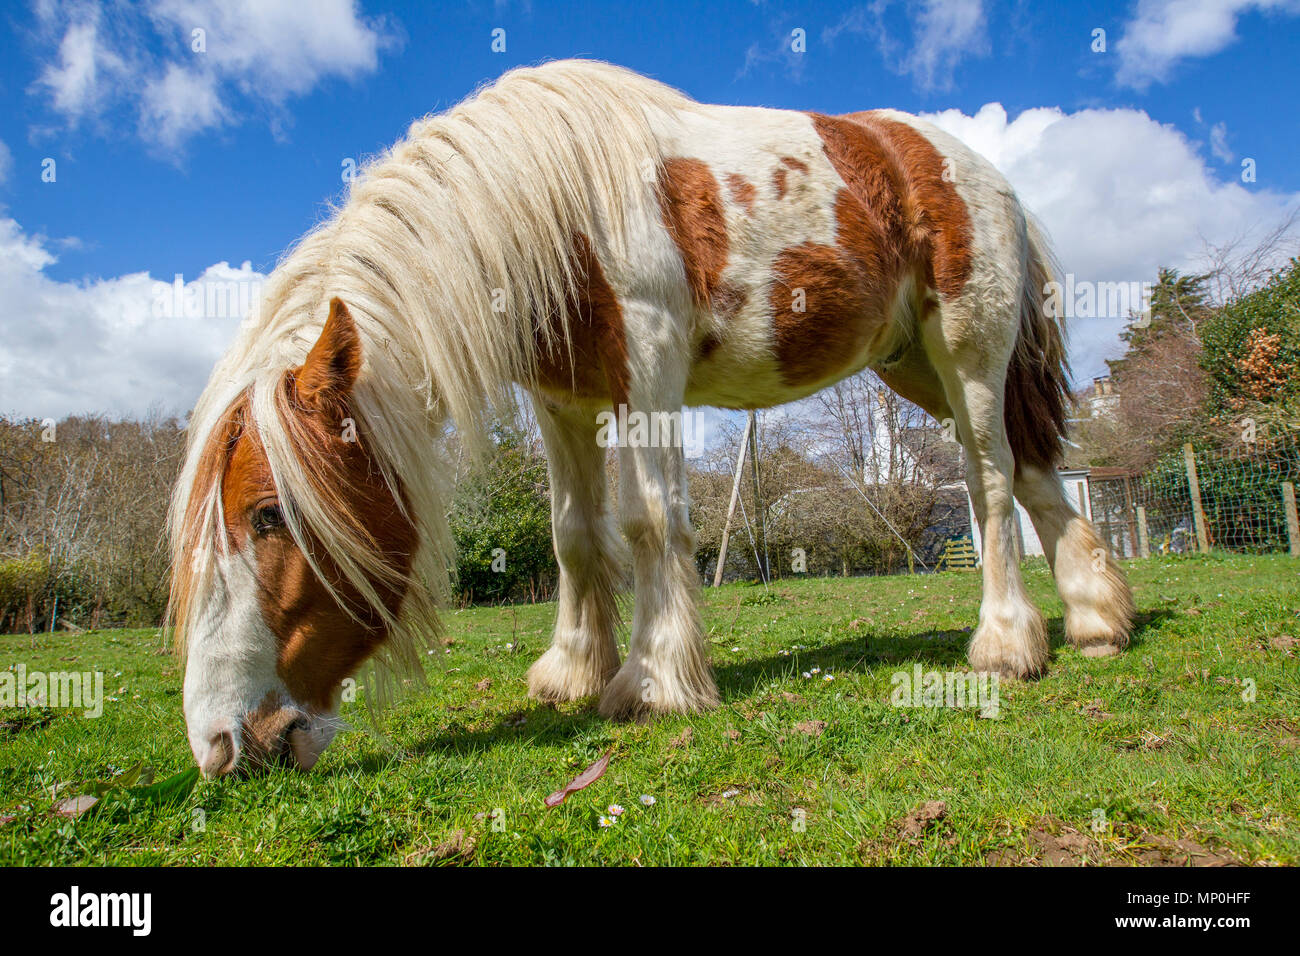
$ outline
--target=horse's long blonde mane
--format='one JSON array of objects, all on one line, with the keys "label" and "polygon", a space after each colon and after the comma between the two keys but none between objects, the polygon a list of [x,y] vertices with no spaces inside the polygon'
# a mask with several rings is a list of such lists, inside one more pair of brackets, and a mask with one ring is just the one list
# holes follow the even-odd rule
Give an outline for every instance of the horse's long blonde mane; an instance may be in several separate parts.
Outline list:
[{"label": "horse's long blonde mane", "polygon": [[[390,621],[390,637],[377,661],[390,673],[420,669],[421,651],[435,629],[433,607],[446,598],[454,556],[446,518],[451,466],[437,448],[449,423],[471,451],[484,445],[493,408],[508,407],[512,383],[526,381],[541,348],[568,347],[566,302],[574,283],[570,253],[579,233],[617,258],[626,252],[629,224],[649,212],[661,158],[651,125],[655,116],[693,108],[693,103],[670,88],[620,68],[594,61],[563,61],[511,71],[444,115],[421,118],[389,152],[365,166],[336,215],[304,237],[269,278],[259,308],[212,375],[190,418],[187,458],[169,512],[173,562],[173,613],[180,645],[197,609],[192,599],[214,572],[221,534],[220,469],[211,474],[231,407],[247,401],[246,420],[260,434],[293,536],[320,575],[303,533],[308,528],[353,587]],[[291,433],[282,385],[286,371],[301,364],[323,327],[331,297],[345,302],[361,335],[364,366],[350,401],[358,434],[417,526],[420,542],[399,620],[391,620],[369,579],[393,574],[385,557],[340,519],[341,498],[309,480]]]}]

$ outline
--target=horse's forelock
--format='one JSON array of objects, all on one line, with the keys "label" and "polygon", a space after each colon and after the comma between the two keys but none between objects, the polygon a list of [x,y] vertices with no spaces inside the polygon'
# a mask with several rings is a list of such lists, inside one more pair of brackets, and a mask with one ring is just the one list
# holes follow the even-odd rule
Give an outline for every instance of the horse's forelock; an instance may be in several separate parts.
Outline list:
[{"label": "horse's forelock", "polygon": [[197,592],[207,577],[219,549],[229,544],[220,530],[224,520],[221,499],[222,479],[232,451],[247,424],[249,408],[248,392],[244,392],[219,416],[193,452],[178,486],[171,516],[172,554],[172,582],[166,619],[174,624],[173,639],[178,652],[185,653],[189,619]]}]

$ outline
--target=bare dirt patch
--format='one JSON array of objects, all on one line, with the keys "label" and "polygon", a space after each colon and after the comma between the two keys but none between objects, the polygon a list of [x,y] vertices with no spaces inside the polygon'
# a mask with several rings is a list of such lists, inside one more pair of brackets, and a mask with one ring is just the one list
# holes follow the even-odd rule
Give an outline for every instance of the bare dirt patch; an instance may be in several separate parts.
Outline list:
[{"label": "bare dirt patch", "polygon": [[1175,838],[1140,832],[1116,846],[1108,846],[1091,835],[1054,819],[1044,818],[1021,834],[1024,840],[1024,847],[1009,847],[995,850],[987,855],[986,862],[992,865],[1057,866],[1135,865],[1157,867],[1188,866],[1217,866],[1240,865],[1241,861],[1230,855],[1216,850],[1188,838]]},{"label": "bare dirt patch", "polygon": [[1196,866],[1201,867],[1217,867],[1241,865],[1241,861],[1229,854],[1215,850],[1189,839],[1177,839],[1147,834],[1142,834],[1128,848],[1135,851],[1130,862],[1145,866],[1166,867]]},{"label": "bare dirt patch", "polygon": [[419,849],[403,857],[403,864],[408,866],[421,864],[430,861],[440,862],[445,860],[468,861],[472,859],[476,840],[463,829],[457,828],[445,840],[435,846]]},{"label": "bare dirt patch", "polygon": [[925,834],[936,831],[940,822],[947,816],[947,804],[943,801],[929,801],[913,809],[899,824],[900,836],[909,843],[915,844],[920,843]]}]

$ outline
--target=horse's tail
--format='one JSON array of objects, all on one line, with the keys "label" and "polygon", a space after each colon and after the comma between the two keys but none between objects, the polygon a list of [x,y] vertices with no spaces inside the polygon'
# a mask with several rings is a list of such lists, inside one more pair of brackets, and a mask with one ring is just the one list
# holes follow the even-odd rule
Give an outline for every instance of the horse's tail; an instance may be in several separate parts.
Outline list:
[{"label": "horse's tail", "polygon": [[1017,341],[1008,367],[1005,387],[1004,420],[1017,469],[1025,464],[1049,471],[1061,462],[1063,454],[1069,391],[1069,371],[1065,345],[1063,310],[1056,307],[1059,297],[1048,295],[1048,284],[1056,280],[1058,270],[1047,241],[1035,223],[1027,218],[1027,260],[1021,298]]}]

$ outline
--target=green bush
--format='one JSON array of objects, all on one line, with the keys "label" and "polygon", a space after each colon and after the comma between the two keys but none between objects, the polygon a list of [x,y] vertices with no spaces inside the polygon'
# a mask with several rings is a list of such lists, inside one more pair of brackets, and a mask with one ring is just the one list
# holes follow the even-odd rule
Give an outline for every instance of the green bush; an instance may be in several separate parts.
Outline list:
[{"label": "green bush", "polygon": [[[1199,327],[1198,332],[1203,346],[1202,367],[1211,375],[1213,403],[1221,410],[1238,410],[1243,401],[1262,399],[1271,404],[1282,404],[1300,394],[1300,377],[1293,373],[1300,368],[1300,260],[1293,259],[1288,268],[1280,272],[1261,288],[1238,299],[1211,314]],[[1282,383],[1275,389],[1268,389],[1266,394],[1251,394],[1251,378],[1243,373],[1242,361],[1249,358],[1251,335],[1257,330],[1280,337],[1280,346],[1271,364],[1289,373],[1278,377]]]},{"label": "green bush", "polygon": [[545,459],[531,453],[513,432],[498,428],[495,453],[487,466],[460,484],[454,497],[450,523],[457,550],[457,595],[464,604],[536,599],[548,597],[559,574],[552,547],[549,494]]},{"label": "green bush", "polygon": [[[1253,457],[1229,457],[1214,453],[1197,454],[1197,473],[1208,538],[1212,547],[1256,553],[1284,551],[1289,547],[1281,487],[1281,481],[1300,482],[1300,454],[1295,446],[1280,443],[1268,453]],[[1138,481],[1139,498],[1145,502],[1153,549],[1157,549],[1161,538],[1183,536],[1186,547],[1193,547],[1190,489],[1182,450],[1164,456]]]}]

